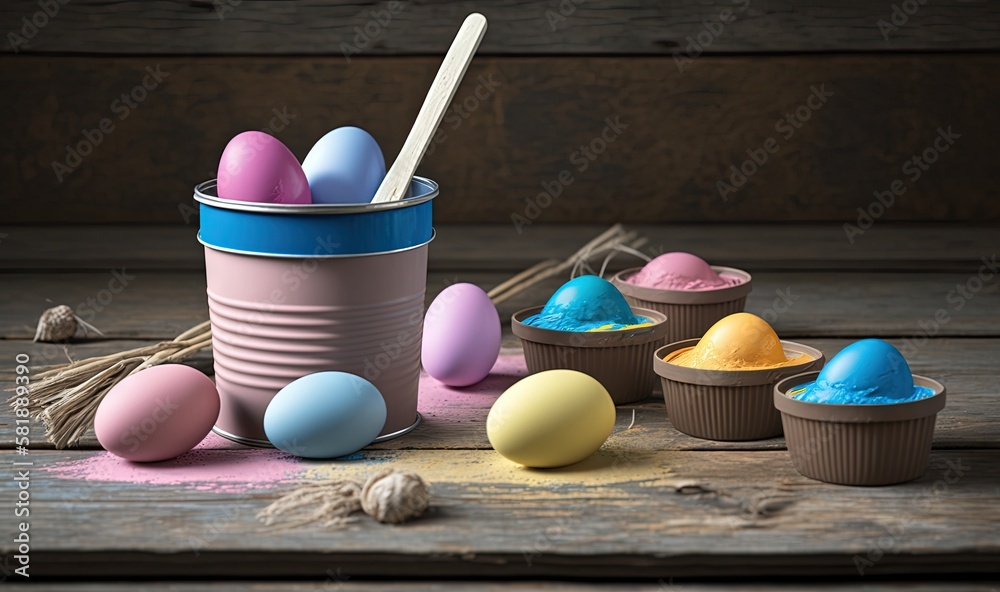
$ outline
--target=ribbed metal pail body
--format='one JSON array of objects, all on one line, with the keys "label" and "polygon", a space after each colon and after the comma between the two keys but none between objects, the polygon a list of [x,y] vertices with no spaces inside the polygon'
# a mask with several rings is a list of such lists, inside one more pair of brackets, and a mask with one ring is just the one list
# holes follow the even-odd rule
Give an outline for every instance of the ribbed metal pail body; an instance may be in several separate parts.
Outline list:
[{"label": "ribbed metal pail body", "polygon": [[[381,435],[403,433],[417,421],[417,399],[428,248],[433,232],[430,223],[430,201],[438,192],[432,181],[415,178],[413,196],[395,207],[332,207],[245,205],[196,192],[202,214],[201,240],[205,247],[207,290],[212,330],[216,381],[222,402],[216,432],[247,444],[268,445],[263,426],[264,413],[275,393],[295,379],[319,371],[344,371],[366,378],[378,388],[387,403],[387,420]],[[337,395],[333,393],[315,393],[316,397]]]}]

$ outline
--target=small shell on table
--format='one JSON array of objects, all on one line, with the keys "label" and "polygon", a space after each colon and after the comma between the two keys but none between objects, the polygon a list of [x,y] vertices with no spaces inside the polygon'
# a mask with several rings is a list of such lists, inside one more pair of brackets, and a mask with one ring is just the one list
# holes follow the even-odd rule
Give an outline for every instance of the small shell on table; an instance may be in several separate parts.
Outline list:
[{"label": "small shell on table", "polygon": [[65,341],[73,337],[79,327],[83,327],[85,332],[92,331],[99,335],[103,335],[97,328],[79,318],[68,305],[59,305],[45,310],[39,319],[34,338],[34,342],[58,342]]}]

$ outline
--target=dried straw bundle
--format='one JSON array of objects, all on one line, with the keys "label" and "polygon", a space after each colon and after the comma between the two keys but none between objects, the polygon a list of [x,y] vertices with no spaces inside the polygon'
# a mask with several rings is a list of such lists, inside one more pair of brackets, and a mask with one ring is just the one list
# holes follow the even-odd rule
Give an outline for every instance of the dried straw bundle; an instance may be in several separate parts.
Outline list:
[{"label": "dried straw bundle", "polygon": [[[571,278],[585,271],[603,275],[603,268],[614,254],[620,251],[633,252],[648,241],[633,231],[626,231],[620,224],[616,224],[587,243],[564,261],[546,260],[498,285],[487,293],[496,305],[520,292],[546,279],[557,276],[569,270]],[[606,257],[600,273],[595,272],[589,262],[600,256]]]},{"label": "dried straw bundle", "polygon": [[59,449],[75,445],[92,425],[98,405],[108,391],[124,378],[151,366],[179,361],[211,345],[210,324],[206,321],[188,330],[172,340],[109,355],[81,360],[54,367],[37,374],[31,387],[29,411],[44,423],[49,440]]}]

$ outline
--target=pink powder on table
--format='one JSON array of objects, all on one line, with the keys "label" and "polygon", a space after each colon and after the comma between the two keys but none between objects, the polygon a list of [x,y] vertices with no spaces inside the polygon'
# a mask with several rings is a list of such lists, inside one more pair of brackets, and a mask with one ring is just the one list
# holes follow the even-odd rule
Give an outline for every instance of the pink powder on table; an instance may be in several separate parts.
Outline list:
[{"label": "pink powder on table", "polygon": [[716,289],[733,286],[741,283],[741,279],[717,273],[701,258],[689,253],[673,252],[661,255],[650,261],[639,271],[624,280],[625,282],[636,286],[656,289],[694,291]]},{"label": "pink powder on table", "polygon": [[482,409],[485,404],[487,410],[494,400],[514,383],[528,375],[524,358],[521,353],[502,353],[488,375],[481,382],[465,387],[450,387],[421,372],[418,400],[419,411],[424,415],[457,417],[462,416],[486,417]]},{"label": "pink powder on table", "polygon": [[309,469],[309,464],[302,464],[298,458],[278,450],[241,447],[234,449],[230,443],[211,432],[196,448],[174,459],[152,463],[135,463],[102,451],[84,459],[50,465],[44,469],[57,477],[93,481],[110,481],[160,485],[185,485],[197,490],[230,493],[242,493],[252,490],[268,488],[293,481],[298,472]]},{"label": "pink powder on table", "polygon": [[[55,463],[42,469],[59,478],[101,482],[113,482],[186,487],[199,491],[240,494],[298,481],[300,475],[327,461],[303,460],[279,450],[246,447],[211,433],[192,450],[174,459],[152,463],[134,463],[102,450],[82,459]],[[468,387],[449,387],[422,373],[419,388],[420,411],[427,417],[444,417],[456,421],[483,419],[493,401],[510,386],[528,374],[523,356],[519,353],[501,353],[489,375],[481,382]],[[370,458],[364,450],[338,461],[377,463],[392,459],[383,450]]]}]

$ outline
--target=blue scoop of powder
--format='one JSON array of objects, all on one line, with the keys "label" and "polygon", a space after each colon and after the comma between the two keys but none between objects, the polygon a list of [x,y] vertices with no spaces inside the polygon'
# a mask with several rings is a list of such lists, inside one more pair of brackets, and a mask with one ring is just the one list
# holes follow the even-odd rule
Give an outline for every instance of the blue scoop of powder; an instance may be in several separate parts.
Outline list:
[{"label": "blue scoop of powder", "polygon": [[904,357],[894,346],[880,339],[866,339],[852,343],[831,359],[814,381],[791,389],[788,394],[798,400],[815,403],[861,405],[893,404],[919,400],[932,396],[935,392],[929,388],[914,385],[910,369]]},{"label": "blue scoop of powder", "polygon": [[592,275],[585,275],[573,279],[561,286],[550,298],[540,313],[526,318],[524,324],[552,330],[569,331],[586,331],[600,327],[606,330],[620,329],[630,326],[649,322],[647,318],[634,315],[625,299],[615,286],[602,278]]}]

